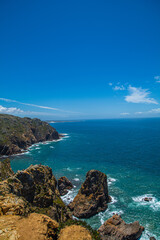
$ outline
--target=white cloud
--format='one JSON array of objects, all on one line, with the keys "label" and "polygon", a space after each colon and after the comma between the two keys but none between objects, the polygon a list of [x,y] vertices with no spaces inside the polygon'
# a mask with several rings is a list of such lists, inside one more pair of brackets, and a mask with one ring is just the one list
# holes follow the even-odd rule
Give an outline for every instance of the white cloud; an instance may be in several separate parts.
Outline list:
[{"label": "white cloud", "polygon": [[6,107],[2,107],[4,106],[0,105],[0,113],[14,114],[23,113],[24,113],[24,111],[18,108],[12,107],[8,108]]},{"label": "white cloud", "polygon": [[125,88],[122,84],[121,86],[115,86],[113,89],[113,90],[118,91],[118,90],[122,91],[126,89]]},{"label": "white cloud", "polygon": [[112,86],[114,84],[110,82],[109,85],[110,86]]},{"label": "white cloud", "polygon": [[156,80],[160,80],[160,76],[155,76],[154,79]]},{"label": "white cloud", "polygon": [[155,76],[154,78],[158,84],[159,82],[160,84],[160,76]]},{"label": "white cloud", "polygon": [[125,96],[125,101],[129,102],[130,103],[143,103],[154,104],[158,104],[158,102],[153,98],[151,98],[149,97],[150,93],[147,89],[138,88],[130,86],[128,87],[129,93],[129,95]]},{"label": "white cloud", "polygon": [[160,108],[155,108],[157,109],[152,109],[149,111],[147,112],[152,113],[160,113]]},{"label": "white cloud", "polygon": [[144,113],[145,112],[135,112],[136,115],[140,115]]},{"label": "white cloud", "polygon": [[122,113],[119,115],[126,116],[131,114],[129,113],[124,113],[126,112]]}]

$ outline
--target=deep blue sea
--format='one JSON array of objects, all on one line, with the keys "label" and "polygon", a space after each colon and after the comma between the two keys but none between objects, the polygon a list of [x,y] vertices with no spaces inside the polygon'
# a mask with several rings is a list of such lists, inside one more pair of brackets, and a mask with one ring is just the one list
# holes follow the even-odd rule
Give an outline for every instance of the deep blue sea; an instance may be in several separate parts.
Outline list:
[{"label": "deep blue sea", "polygon": [[[160,239],[160,118],[154,119],[137,119],[105,120],[97,120],[74,122],[56,123],[50,124],[54,127],[61,133],[67,134],[62,140],[55,142],[48,142],[45,144],[37,144],[32,146],[29,151],[22,155],[13,156],[11,164],[14,171],[20,170],[26,168],[32,164],[43,164],[51,167],[55,176],[58,178],[62,176],[68,177],[74,185],[74,190],[69,192],[68,195],[63,198],[65,202],[71,201],[76,194],[82,183],[88,170],[95,169],[99,170],[107,174],[108,178],[109,192],[112,198],[112,202],[106,211],[86,220],[93,228],[97,228],[107,219],[115,213],[119,213],[127,223],[138,220],[146,229],[140,240],[149,239],[148,235]],[[144,196],[152,196],[152,202],[145,202],[142,200]]]}]

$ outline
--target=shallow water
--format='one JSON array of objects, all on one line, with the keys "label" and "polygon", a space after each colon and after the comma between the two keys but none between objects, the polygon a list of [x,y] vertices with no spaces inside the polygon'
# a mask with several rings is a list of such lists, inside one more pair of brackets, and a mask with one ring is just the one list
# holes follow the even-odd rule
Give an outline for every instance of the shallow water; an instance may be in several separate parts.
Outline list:
[{"label": "shallow water", "polygon": [[[36,144],[30,148],[28,152],[21,155],[13,156],[11,164],[14,171],[26,168],[31,164],[43,164],[51,167],[54,174],[57,178],[64,175],[70,179],[75,187],[68,194],[68,196],[64,196],[64,201],[68,202],[73,199],[85,178],[86,172],[91,169],[96,169],[104,172],[108,175],[109,192],[112,197],[112,202],[104,213],[100,213],[86,221],[97,229],[104,221],[115,213],[119,213],[125,221],[129,222],[138,220],[146,229],[141,239],[149,239],[148,236],[154,236],[160,240],[160,149],[160,119],[131,119],[129,120],[105,120],[59,123],[55,123],[51,124],[61,133],[68,134],[61,141],[53,142],[48,142],[45,144]],[[153,198],[151,202],[143,202],[143,196],[150,196]]]}]

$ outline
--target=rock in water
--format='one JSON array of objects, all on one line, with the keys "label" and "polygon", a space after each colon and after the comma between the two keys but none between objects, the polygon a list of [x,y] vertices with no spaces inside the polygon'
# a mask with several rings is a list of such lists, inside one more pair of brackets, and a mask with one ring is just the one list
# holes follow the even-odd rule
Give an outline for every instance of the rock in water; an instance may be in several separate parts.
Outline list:
[{"label": "rock in water", "polygon": [[122,220],[121,216],[117,215],[114,215],[104,223],[98,230],[100,234],[102,240],[137,240],[141,235],[144,230],[144,227],[140,226],[139,222],[138,221],[128,224],[127,224]]},{"label": "rock in water", "polygon": [[111,199],[108,194],[107,175],[97,170],[91,170],[87,173],[85,182],[82,185],[77,195],[74,199],[72,203],[70,203],[69,208],[73,211],[73,215],[79,218],[88,218],[98,213],[99,212],[106,210],[107,206],[107,203],[111,201]]},{"label": "rock in water", "polygon": [[60,193],[61,196],[65,195],[65,193],[66,195],[69,189],[70,191],[73,187],[72,183],[64,176],[65,177],[61,177],[58,181],[58,189]]}]

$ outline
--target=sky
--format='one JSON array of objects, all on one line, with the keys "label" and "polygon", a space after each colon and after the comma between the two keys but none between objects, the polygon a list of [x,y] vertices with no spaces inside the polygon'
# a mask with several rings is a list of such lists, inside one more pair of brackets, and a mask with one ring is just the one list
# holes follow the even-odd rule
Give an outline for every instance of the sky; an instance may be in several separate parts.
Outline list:
[{"label": "sky", "polygon": [[115,0],[111,1],[107,0],[66,0],[57,1],[53,0],[25,0],[5,1],[1,0],[0,5],[0,112],[20,116],[37,117],[44,120],[95,119],[120,118],[160,117],[160,0]]}]

